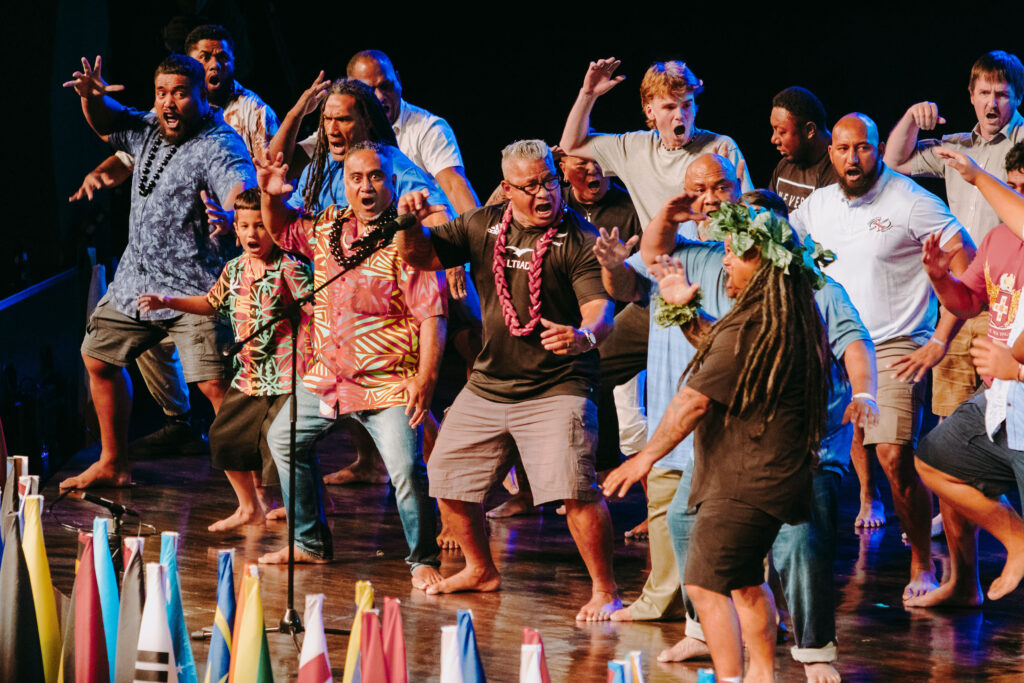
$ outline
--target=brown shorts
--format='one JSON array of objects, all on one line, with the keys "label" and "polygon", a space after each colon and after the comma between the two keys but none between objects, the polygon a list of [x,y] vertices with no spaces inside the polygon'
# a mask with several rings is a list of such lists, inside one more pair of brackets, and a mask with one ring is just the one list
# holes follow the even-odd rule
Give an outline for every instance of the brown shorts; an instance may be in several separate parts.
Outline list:
[{"label": "brown shorts", "polygon": [[565,499],[588,501],[599,501],[601,495],[596,483],[594,456],[597,438],[597,407],[590,399],[569,395],[560,395],[511,403],[498,403],[483,398],[464,388],[447,411],[428,464],[429,493],[431,497],[477,503],[482,503],[491,486],[505,475],[512,464],[513,445],[517,448],[532,489],[534,504]]},{"label": "brown shorts", "polygon": [[950,344],[945,356],[933,370],[932,412],[937,416],[944,417],[951,415],[959,405],[973,396],[981,380],[974,367],[969,351],[973,340],[978,337],[986,337],[988,330],[988,312],[984,311],[977,316],[966,321],[960,331]]},{"label": "brown shorts", "polygon": [[900,358],[920,348],[919,344],[907,337],[901,337],[876,344],[875,348],[878,373],[878,387],[877,402],[880,414],[878,425],[864,429],[864,445],[872,445],[883,443],[916,446],[921,424],[925,394],[925,386],[923,382],[914,383],[898,381],[888,366]]},{"label": "brown shorts", "polygon": [[281,409],[288,401],[290,395],[250,396],[233,387],[229,387],[209,431],[211,463],[216,469],[236,471],[263,471],[262,486],[279,485],[279,477],[266,440],[267,431]]},{"label": "brown shorts", "polygon": [[704,501],[699,505],[689,541],[686,564],[683,574],[686,585],[694,585],[727,596],[733,590],[762,584],[765,580],[765,560],[782,524],[780,520],[752,505],[734,499],[714,499]]}]

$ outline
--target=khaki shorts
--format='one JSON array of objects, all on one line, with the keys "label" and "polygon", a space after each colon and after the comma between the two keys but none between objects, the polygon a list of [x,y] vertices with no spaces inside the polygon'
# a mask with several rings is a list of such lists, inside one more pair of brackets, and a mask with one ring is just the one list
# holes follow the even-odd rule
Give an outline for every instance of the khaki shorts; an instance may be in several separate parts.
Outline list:
[{"label": "khaki shorts", "polygon": [[464,388],[447,411],[428,463],[429,495],[435,498],[482,503],[491,486],[505,476],[512,464],[513,445],[517,448],[532,489],[534,504],[567,499],[589,502],[600,500],[601,494],[596,482],[594,457],[597,439],[597,407],[590,399],[568,395],[561,395],[512,403],[500,403],[487,400]]},{"label": "khaki shorts", "polygon": [[895,379],[893,370],[888,369],[888,365],[902,357],[920,348],[919,344],[907,337],[901,337],[876,344],[875,348],[878,373],[878,388],[877,401],[880,413],[878,425],[864,429],[864,445],[872,445],[881,443],[916,446],[921,424],[925,394],[925,385],[922,381],[917,383],[901,382]]},{"label": "khaki shorts", "polygon": [[969,351],[974,338],[987,337],[989,314],[986,311],[966,321],[960,331],[950,344],[945,356],[933,370],[932,410],[935,415],[943,417],[951,415],[961,403],[970,399],[978,388],[980,378],[975,369]]},{"label": "khaki shorts", "polygon": [[107,294],[97,305],[87,324],[86,334],[80,349],[83,355],[120,367],[127,367],[145,351],[155,346],[165,337],[171,336],[179,354],[185,380],[190,383],[229,378],[231,374],[229,363],[221,353],[233,344],[233,336],[229,326],[218,316],[206,316],[187,314],[168,320],[148,321],[137,320],[118,311]]}]

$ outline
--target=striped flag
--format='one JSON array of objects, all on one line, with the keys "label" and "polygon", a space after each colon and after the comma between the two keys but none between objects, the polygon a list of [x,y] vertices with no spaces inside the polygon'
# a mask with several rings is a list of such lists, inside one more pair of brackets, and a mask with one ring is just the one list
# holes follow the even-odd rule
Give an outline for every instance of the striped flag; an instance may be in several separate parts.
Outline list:
[{"label": "striped flag", "polygon": [[235,672],[239,659],[239,653],[240,633],[246,605],[246,597],[249,591],[249,584],[252,579],[258,579],[258,565],[250,563],[245,565],[243,572],[240,590],[239,590],[232,635],[230,665],[228,682],[232,683],[237,680]]},{"label": "striped flag", "polygon": [[521,652],[520,683],[551,683],[545,656],[543,642],[538,631],[530,628],[523,628],[523,642]]},{"label": "striped flag", "polygon": [[472,619],[472,614],[470,610],[463,609],[458,611],[458,627],[457,631],[458,649],[460,655],[463,683],[486,683],[486,677],[479,656]]},{"label": "striped flag", "polygon": [[372,585],[369,581],[358,581],[355,585],[355,601],[357,609],[351,628],[344,671],[343,683],[353,683],[359,660],[362,617],[362,612],[372,608],[374,597]]},{"label": "striped flag", "polygon": [[235,600],[233,574],[233,565],[234,549],[219,550],[218,557],[218,573],[217,604],[211,638],[208,661],[203,683],[225,683],[230,672],[232,637],[232,631],[235,619]]},{"label": "striped flag", "polygon": [[178,676],[182,683],[197,683],[197,674],[187,628],[184,619],[177,563],[178,532],[162,532],[161,537],[161,548],[160,563],[164,568],[165,572],[167,607],[167,618],[174,647],[174,656],[179,670]]},{"label": "striped flag", "polygon": [[41,520],[41,511],[43,507],[43,497],[36,495],[29,495],[24,500],[23,512],[24,528],[22,546],[31,585],[46,683],[56,683],[59,671],[61,644],[56,604],[43,536]]},{"label": "striped flag", "polygon": [[632,678],[632,683],[645,683],[645,679],[643,674],[642,661],[642,651],[629,651],[629,661]]},{"label": "striped flag", "polygon": [[166,583],[165,568],[160,563],[147,563],[146,568],[146,598],[138,640],[134,679],[138,683],[177,683],[179,679],[174,652],[173,642],[167,616],[167,604],[165,590]]},{"label": "striped flag", "polygon": [[382,632],[383,640],[383,645],[391,683],[408,683],[406,648],[399,599],[387,597],[384,600]]},{"label": "striped flag", "polygon": [[20,536],[18,513],[8,513],[3,520],[6,541],[0,573],[0,594],[2,601],[0,612],[0,680],[22,683],[44,683],[45,676],[31,582]]},{"label": "striped flag", "polygon": [[244,584],[245,588],[244,609],[238,617],[241,621],[235,649],[232,658],[232,680],[241,683],[272,683],[273,678],[265,629],[259,578],[250,574],[245,577]]},{"label": "striped flag", "polygon": [[306,605],[304,618],[305,634],[301,652],[300,663],[297,683],[333,683],[327,650],[322,611],[325,598],[324,594],[306,595]]},{"label": "striped flag", "polygon": [[115,683],[133,683],[135,676],[135,667],[145,599],[145,586],[144,567],[142,556],[144,545],[144,537],[126,537],[123,542],[122,552],[124,568],[120,600],[115,667]]},{"label": "striped flag", "polygon": [[95,517],[93,524],[93,554],[96,579],[98,587],[107,649],[107,659],[110,664],[110,682],[114,683],[118,629],[119,599],[116,577],[109,545],[107,518]]}]

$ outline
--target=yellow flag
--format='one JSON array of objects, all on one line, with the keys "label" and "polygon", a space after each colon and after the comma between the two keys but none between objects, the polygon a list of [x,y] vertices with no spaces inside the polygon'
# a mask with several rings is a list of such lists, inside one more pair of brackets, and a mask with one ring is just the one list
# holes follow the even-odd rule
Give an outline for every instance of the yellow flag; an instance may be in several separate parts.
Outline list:
[{"label": "yellow flag", "polygon": [[343,683],[352,683],[355,670],[360,651],[360,644],[362,613],[367,610],[372,609],[374,598],[372,584],[368,581],[358,581],[355,586],[355,601],[357,609],[351,629],[344,671]]},{"label": "yellow flag", "polygon": [[41,510],[43,506],[43,496],[31,495],[24,498],[24,531],[22,545],[30,580],[38,628],[46,683],[56,683],[60,666],[61,640],[53,589],[43,537],[41,522]]}]

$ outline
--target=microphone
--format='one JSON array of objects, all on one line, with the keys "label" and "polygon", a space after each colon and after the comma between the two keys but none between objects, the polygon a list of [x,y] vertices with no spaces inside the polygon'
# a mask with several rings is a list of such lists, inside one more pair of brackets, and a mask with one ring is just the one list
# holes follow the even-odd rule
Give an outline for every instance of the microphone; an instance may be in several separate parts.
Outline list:
[{"label": "microphone", "polygon": [[394,219],[380,225],[375,229],[367,233],[363,236],[355,240],[351,245],[353,249],[358,249],[381,238],[388,242],[399,231],[403,231],[415,226],[418,222],[415,214],[407,213],[398,216]]},{"label": "microphone", "polygon": [[118,517],[126,515],[138,518],[140,515],[137,511],[110,500],[87,492],[82,490],[75,490],[68,493],[81,499],[106,509],[113,515]]}]

